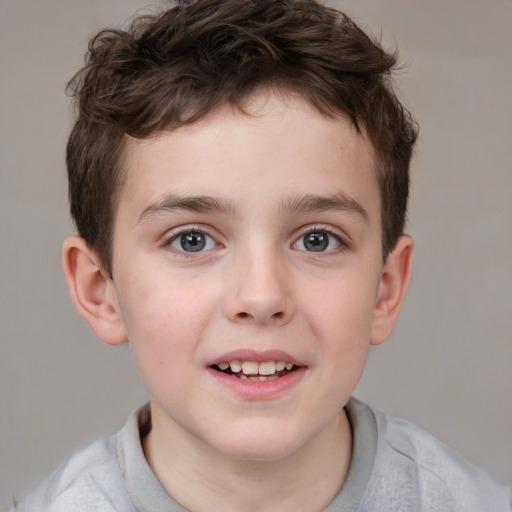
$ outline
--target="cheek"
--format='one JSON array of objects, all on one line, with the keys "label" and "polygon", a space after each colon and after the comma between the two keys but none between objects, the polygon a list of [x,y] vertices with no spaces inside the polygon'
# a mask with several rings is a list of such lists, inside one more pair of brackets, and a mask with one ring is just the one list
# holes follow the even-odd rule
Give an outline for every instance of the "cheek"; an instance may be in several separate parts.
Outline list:
[{"label": "cheek", "polygon": [[338,411],[347,401],[352,394],[364,370],[370,345],[370,338],[373,315],[373,300],[359,290],[352,293],[342,293],[338,300],[334,300],[332,296],[316,303],[313,314],[319,321],[314,324],[315,336],[318,341],[318,368],[321,372],[314,372],[317,387],[324,390],[322,405],[328,411]]},{"label": "cheek", "polygon": [[[132,280],[131,285],[125,289],[121,289],[119,295],[119,305],[130,345],[138,366],[145,381],[150,380],[153,373],[174,374],[193,361],[195,350],[201,339],[204,326],[214,313],[216,300],[202,286],[200,294],[192,281],[185,282],[160,278],[159,280],[135,282]],[[166,283],[173,282],[172,286]]]},{"label": "cheek", "polygon": [[314,297],[310,297],[307,308],[308,314],[308,324],[319,344],[318,356],[323,367],[327,370],[324,376],[329,378],[334,383],[333,388],[343,389],[354,388],[364,368],[370,344],[370,340],[376,297],[376,286],[352,279],[344,279],[340,275],[337,280],[328,286],[318,289]]},{"label": "cheek", "polygon": [[324,332],[329,339],[338,339],[342,341],[351,341],[350,345],[369,340],[377,295],[376,290],[377,286],[368,285],[368,283],[354,282],[350,280],[339,278],[328,286],[319,288],[315,294],[309,298],[307,307],[312,324],[318,329]]},{"label": "cheek", "polygon": [[129,279],[120,279],[123,284],[118,291],[118,298],[124,324],[133,343],[140,338],[148,341],[162,337],[168,337],[171,331],[186,331],[196,326],[204,314],[211,309],[212,295],[210,291],[216,288],[206,286],[193,276],[183,277],[172,272],[166,272],[162,269],[156,272],[149,269],[140,268],[136,276]]},{"label": "cheek", "polygon": [[[124,314],[129,343],[137,367],[150,397],[159,401],[165,400],[172,404],[176,404],[176,397],[187,396],[187,383],[190,376],[189,370],[194,360],[194,356],[200,334],[196,328],[198,322],[190,313],[193,309],[191,301],[182,295],[172,293],[168,290],[154,288],[137,296],[137,300],[125,305]],[[162,391],[173,389],[173,394],[166,393],[162,397]]]}]

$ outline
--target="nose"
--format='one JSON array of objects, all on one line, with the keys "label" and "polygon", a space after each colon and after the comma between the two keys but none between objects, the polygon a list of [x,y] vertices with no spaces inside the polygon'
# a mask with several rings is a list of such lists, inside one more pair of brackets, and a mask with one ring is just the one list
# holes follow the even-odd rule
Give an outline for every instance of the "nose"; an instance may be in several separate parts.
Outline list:
[{"label": "nose", "polygon": [[290,321],[295,311],[295,306],[290,293],[289,286],[291,281],[287,278],[285,266],[273,251],[261,251],[248,257],[241,257],[236,269],[226,278],[232,281],[228,287],[229,291],[225,302],[226,314],[231,321],[238,323],[246,323],[260,325],[284,325]]}]

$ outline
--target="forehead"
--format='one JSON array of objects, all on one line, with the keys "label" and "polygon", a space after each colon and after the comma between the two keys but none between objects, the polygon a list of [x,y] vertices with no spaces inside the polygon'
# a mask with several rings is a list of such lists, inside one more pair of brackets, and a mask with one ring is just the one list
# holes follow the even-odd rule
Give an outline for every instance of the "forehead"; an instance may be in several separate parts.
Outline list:
[{"label": "forehead", "polygon": [[[288,197],[299,197],[306,194],[323,195],[348,192],[344,188],[359,196],[371,193],[379,203],[373,148],[369,140],[355,129],[351,122],[341,115],[329,117],[321,113],[307,101],[297,94],[261,91],[251,96],[240,108],[230,105],[222,105],[191,125],[160,133],[148,139],[128,139],[124,161],[124,177],[120,195],[120,208],[127,201],[142,212],[147,203],[170,191],[180,194],[218,196],[226,193],[234,204],[251,190],[253,197],[267,198],[279,191],[287,193]],[[261,201],[261,207],[268,207],[267,201]]]}]

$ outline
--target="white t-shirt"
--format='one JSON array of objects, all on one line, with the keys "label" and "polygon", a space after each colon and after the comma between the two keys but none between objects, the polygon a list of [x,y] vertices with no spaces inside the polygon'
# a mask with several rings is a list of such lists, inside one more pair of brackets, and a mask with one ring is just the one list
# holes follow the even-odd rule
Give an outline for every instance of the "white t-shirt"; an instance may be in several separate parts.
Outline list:
[{"label": "white t-shirt", "polygon": [[[374,411],[353,397],[345,407],[353,435],[352,460],[346,480],[340,492],[325,510],[329,512],[511,512],[509,493],[491,481],[483,472],[436,439],[412,424]],[[165,492],[145,460],[140,440],[150,428],[150,413],[147,405],[132,414],[124,427],[117,434],[99,441],[73,456],[70,461],[45,481],[27,497],[13,502],[10,512],[186,512],[185,508],[176,502]]]}]

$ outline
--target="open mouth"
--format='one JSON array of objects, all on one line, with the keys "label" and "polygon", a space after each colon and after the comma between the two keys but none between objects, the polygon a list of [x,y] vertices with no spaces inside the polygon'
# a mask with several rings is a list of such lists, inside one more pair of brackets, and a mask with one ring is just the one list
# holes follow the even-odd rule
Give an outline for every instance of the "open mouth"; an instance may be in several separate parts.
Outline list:
[{"label": "open mouth", "polygon": [[282,361],[268,361],[262,362],[234,360],[232,361],[224,361],[210,366],[215,370],[225,374],[242,380],[255,381],[268,381],[277,379],[297,370],[298,366],[290,362]]}]

